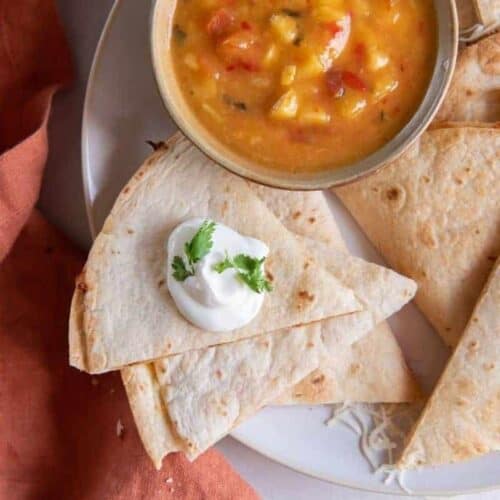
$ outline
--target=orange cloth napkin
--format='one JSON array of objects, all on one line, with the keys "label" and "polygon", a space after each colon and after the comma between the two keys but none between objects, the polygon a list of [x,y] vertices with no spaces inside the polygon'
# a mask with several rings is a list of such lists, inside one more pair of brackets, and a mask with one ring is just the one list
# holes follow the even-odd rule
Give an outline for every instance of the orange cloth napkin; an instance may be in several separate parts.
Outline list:
[{"label": "orange cloth napkin", "polygon": [[217,451],[208,451],[192,464],[179,454],[168,456],[160,473],[155,471],[141,445],[118,373],[92,377],[68,367],[67,323],[69,307],[75,276],[82,267],[84,257],[34,210],[47,151],[46,125],[52,96],[56,89],[71,79],[70,58],[52,0],[0,0],[0,498],[12,500],[37,499],[160,499],[171,498],[194,499],[254,499],[258,496],[234,471]]}]

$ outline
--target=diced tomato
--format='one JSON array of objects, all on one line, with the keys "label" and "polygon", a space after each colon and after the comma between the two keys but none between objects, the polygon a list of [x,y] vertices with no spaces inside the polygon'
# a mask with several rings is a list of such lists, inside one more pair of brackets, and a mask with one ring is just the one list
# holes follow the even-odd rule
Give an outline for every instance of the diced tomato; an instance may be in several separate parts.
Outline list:
[{"label": "diced tomato", "polygon": [[259,71],[260,67],[259,66],[256,62],[252,61],[240,61],[239,66],[243,69],[250,72],[254,72]]},{"label": "diced tomato", "polygon": [[341,97],[345,91],[342,76],[342,72],[333,69],[328,70],[325,75],[327,90],[335,97]]},{"label": "diced tomato", "polygon": [[342,74],[342,81],[349,87],[355,90],[364,91],[368,90],[368,87],[364,81],[360,77],[353,73],[349,71],[344,71]]},{"label": "diced tomato", "polygon": [[306,144],[311,142],[311,138],[309,133],[305,130],[302,128],[293,127],[288,130],[288,137],[291,142],[302,143],[306,143]]},{"label": "diced tomato", "polygon": [[336,22],[329,22],[331,23],[326,23],[325,26],[332,35],[336,35],[338,33],[342,31],[342,27]]},{"label": "diced tomato", "polygon": [[260,70],[260,62],[262,58],[262,48],[258,41],[257,35],[250,31],[240,30],[223,39],[217,44],[216,51],[219,58],[223,61],[227,68],[230,67],[238,68],[253,72]]},{"label": "diced tomato", "polygon": [[362,63],[365,58],[366,54],[366,46],[362,43],[357,43],[354,48],[354,53],[358,63]]},{"label": "diced tomato", "polygon": [[325,80],[326,86],[330,94],[331,94],[335,97],[342,97],[345,92],[345,86],[359,91],[366,91],[368,88],[365,82],[357,75],[349,71],[340,71],[332,68],[325,73]]},{"label": "diced tomato", "polygon": [[241,28],[245,30],[250,30],[252,29],[250,23],[249,23],[246,21],[242,21],[241,24]]},{"label": "diced tomato", "polygon": [[209,35],[214,36],[220,36],[228,32],[234,22],[234,18],[232,14],[225,8],[221,8],[214,13],[210,18],[207,24],[206,28]]}]

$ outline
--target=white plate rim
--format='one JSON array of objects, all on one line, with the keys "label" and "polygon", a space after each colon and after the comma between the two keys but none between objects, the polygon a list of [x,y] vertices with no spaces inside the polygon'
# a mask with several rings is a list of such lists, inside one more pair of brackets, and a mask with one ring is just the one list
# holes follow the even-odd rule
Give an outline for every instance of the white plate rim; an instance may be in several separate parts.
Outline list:
[{"label": "white plate rim", "polygon": [[[81,171],[86,215],[92,239],[94,239],[97,233],[92,208],[92,200],[90,192],[90,179],[91,165],[89,155],[89,139],[87,131],[89,130],[89,109],[90,97],[96,84],[96,76],[102,55],[111,27],[119,12],[119,7],[124,3],[120,0],[114,0],[113,4],[102,29],[94,54],[85,90],[81,127]],[[337,477],[324,475],[316,471],[298,467],[286,462],[286,459],[273,452],[271,448],[259,446],[235,430],[229,435],[244,445],[271,460],[292,470],[319,480],[360,491],[389,495],[394,495],[395,491],[388,491],[382,488],[364,487],[353,482],[342,480]],[[401,489],[399,496],[411,497],[415,495],[424,496],[432,496],[451,497],[459,495],[497,491],[500,487],[500,483],[496,486],[470,488],[466,490],[432,490],[409,493]]]}]

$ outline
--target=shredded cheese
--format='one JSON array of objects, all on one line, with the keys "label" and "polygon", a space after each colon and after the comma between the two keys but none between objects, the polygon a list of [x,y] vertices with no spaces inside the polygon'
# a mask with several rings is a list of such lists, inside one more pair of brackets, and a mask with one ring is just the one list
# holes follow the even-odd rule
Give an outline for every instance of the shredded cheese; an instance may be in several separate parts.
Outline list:
[{"label": "shredded cheese", "polygon": [[361,452],[369,464],[374,474],[383,474],[382,481],[386,484],[390,484],[396,481],[399,487],[408,494],[412,492],[404,483],[404,471],[396,468],[394,464],[398,451],[402,448],[405,437],[410,428],[416,420],[420,406],[404,404],[369,404],[345,402],[338,405],[334,405],[331,418],[326,422],[327,426],[332,427],[338,423],[343,424],[359,436],[359,441]]}]

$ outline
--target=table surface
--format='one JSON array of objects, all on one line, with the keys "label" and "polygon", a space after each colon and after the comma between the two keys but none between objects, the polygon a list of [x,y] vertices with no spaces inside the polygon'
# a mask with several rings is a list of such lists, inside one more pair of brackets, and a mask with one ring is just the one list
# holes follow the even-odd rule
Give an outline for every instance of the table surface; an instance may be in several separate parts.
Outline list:
[{"label": "table surface", "polygon": [[[91,239],[86,217],[81,174],[80,139],[82,109],[86,83],[96,45],[113,0],[58,0],[59,8],[73,52],[77,77],[71,88],[57,95],[55,100],[49,129],[50,151],[39,206],[45,215],[83,249],[90,247]],[[380,498],[388,500],[405,497],[373,494],[341,487],[308,477],[271,461],[228,437],[221,441],[217,446],[237,471],[266,499],[318,499],[359,500]],[[462,499],[500,500],[500,491],[459,497]]]}]

